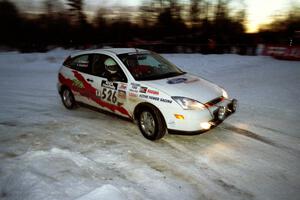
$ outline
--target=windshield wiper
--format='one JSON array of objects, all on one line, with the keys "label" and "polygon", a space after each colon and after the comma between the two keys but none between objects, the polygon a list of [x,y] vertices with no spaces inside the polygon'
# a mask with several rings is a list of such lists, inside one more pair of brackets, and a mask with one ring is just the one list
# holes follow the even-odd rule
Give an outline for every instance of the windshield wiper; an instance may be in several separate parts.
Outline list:
[{"label": "windshield wiper", "polygon": [[187,73],[185,72],[171,72],[163,74],[162,74],[150,76],[141,78],[142,79],[138,79],[142,81],[143,80],[155,80],[167,78],[178,76],[185,74]]},{"label": "windshield wiper", "polygon": [[163,79],[164,78],[168,78],[170,77],[179,76],[184,74],[187,72],[168,72],[170,73],[162,74]]}]

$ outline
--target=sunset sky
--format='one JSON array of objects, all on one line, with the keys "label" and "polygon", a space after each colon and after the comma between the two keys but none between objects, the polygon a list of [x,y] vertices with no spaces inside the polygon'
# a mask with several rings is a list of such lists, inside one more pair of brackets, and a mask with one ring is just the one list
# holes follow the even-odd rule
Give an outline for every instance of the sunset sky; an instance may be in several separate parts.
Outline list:
[{"label": "sunset sky", "polygon": [[[274,15],[279,16],[281,15],[293,5],[297,4],[299,7],[300,3],[300,0],[233,0],[233,2],[236,2],[237,6],[246,8],[247,16],[247,22],[246,26],[247,28],[247,32],[254,32],[258,31],[259,25],[267,23],[271,21]],[[84,0],[88,12],[90,9],[95,10],[99,7],[102,6],[108,7],[113,6],[140,6],[146,0]],[[41,5],[45,0],[11,0],[16,3],[24,10],[29,11],[32,9],[38,10]],[[185,3],[189,3],[189,0],[182,0],[179,2]]]},{"label": "sunset sky", "polygon": [[294,3],[298,3],[298,5],[300,1],[279,0],[245,0],[245,2],[247,10],[247,20],[248,22],[246,26],[248,32],[257,32],[260,24],[265,24],[271,21],[274,15],[280,15],[290,8],[293,4]]}]

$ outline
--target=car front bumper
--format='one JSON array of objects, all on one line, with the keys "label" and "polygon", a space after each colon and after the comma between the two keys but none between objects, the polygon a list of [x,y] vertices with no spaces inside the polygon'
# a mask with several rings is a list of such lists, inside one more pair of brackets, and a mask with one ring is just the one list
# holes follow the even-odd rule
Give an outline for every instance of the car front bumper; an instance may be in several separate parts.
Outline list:
[{"label": "car front bumper", "polygon": [[191,134],[195,134],[207,131],[216,126],[226,119],[228,117],[235,112],[236,112],[238,103],[236,99],[226,99],[221,102],[215,105],[208,107],[205,111],[201,111],[196,113],[191,111],[188,111],[191,113],[186,113],[185,116],[187,116],[185,120],[175,120],[175,121],[172,125],[172,127],[168,127],[168,129],[170,133]]},{"label": "car front bumper", "polygon": [[[212,125],[216,125],[220,123],[226,119],[229,116],[235,112],[236,112],[238,104],[238,101],[235,99],[231,99],[233,100],[227,100],[227,104],[226,103],[221,105],[218,105],[216,109],[212,112],[213,114],[213,119],[208,122],[212,124]],[[228,102],[229,101],[229,104]]]}]

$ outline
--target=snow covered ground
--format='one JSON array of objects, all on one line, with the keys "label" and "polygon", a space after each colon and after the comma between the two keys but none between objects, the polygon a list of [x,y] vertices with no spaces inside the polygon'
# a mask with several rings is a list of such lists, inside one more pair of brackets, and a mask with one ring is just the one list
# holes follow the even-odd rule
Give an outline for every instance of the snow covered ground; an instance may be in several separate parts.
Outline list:
[{"label": "snow covered ground", "polygon": [[206,78],[226,88],[231,96],[236,97],[240,103],[239,111],[218,127],[203,134],[191,136],[177,135],[168,135],[158,142],[151,142],[143,138],[135,124],[117,117],[90,110],[84,107],[71,111],[64,108],[56,91],[57,70],[69,52],[58,49],[47,53],[21,54],[16,52],[0,53],[0,199],[39,200],[43,199],[56,200],[140,199],[178,199],[182,200],[203,199],[265,199],[299,199],[300,187],[300,119],[299,115],[300,89],[300,62],[282,61],[267,57],[257,57],[233,55],[169,54],[163,55],[187,71]]}]

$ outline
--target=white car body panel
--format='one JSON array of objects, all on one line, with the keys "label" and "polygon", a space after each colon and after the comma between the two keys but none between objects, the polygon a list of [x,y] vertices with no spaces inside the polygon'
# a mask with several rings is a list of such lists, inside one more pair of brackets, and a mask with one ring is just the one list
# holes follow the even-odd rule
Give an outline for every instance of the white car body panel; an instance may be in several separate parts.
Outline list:
[{"label": "white car body panel", "polygon": [[[117,96],[117,100],[112,107],[112,103],[102,98],[103,88],[102,82],[104,81],[108,83],[107,79],[100,77],[84,73],[62,66],[59,72],[59,77],[58,90],[68,78],[67,82],[72,89],[76,101],[84,103],[129,118],[134,119],[134,110],[139,103],[148,103],[153,105],[159,109],[165,120],[167,128],[169,129],[181,131],[198,131],[204,129],[199,125],[203,122],[208,122],[214,119],[212,112],[218,108],[218,104],[208,109],[198,110],[185,110],[176,102],[170,97],[175,96],[187,97],[198,101],[203,104],[222,95],[222,88],[202,78],[190,74],[186,74],[174,77],[157,80],[145,81],[136,81],[129,71],[116,54],[123,53],[135,52],[137,49],[103,49],[101,50],[94,50],[81,52],[70,55],[73,57],[85,54],[104,54],[114,59],[123,71],[127,78],[127,83],[115,82],[116,86],[116,89],[107,89],[122,95]],[[92,92],[84,95],[85,84],[89,84]],[[175,113],[184,116],[184,119],[179,119],[175,117]],[[78,80],[78,73],[82,76],[84,80]],[[140,52],[148,52],[143,50],[137,50]],[[94,81],[92,82],[88,82],[88,78]],[[227,103],[221,102],[219,104],[225,104]],[[76,78],[74,70],[77,74]],[[76,87],[84,87],[79,89]]]},{"label": "white car body panel", "polygon": [[[198,101],[202,103],[205,103],[217,97],[222,96],[222,92],[221,88],[214,84],[204,79],[189,74],[185,74],[183,75],[164,79],[149,81],[148,81],[144,83],[159,90],[159,91],[163,91],[165,92],[170,96],[179,96],[186,97],[197,100]],[[179,80],[183,82],[170,84],[169,82],[175,81]]]}]

